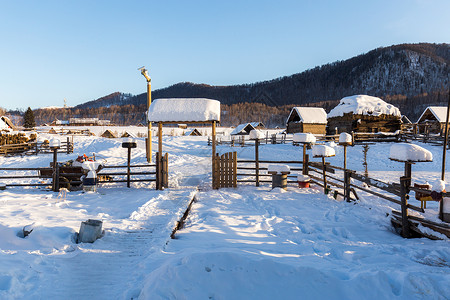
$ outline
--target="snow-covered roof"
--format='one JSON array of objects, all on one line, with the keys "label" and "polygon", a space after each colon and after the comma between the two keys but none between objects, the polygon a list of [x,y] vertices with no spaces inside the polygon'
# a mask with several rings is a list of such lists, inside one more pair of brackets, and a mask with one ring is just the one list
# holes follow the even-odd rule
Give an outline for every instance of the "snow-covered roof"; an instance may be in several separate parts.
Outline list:
[{"label": "snow-covered roof", "polygon": [[300,119],[300,122],[308,124],[327,124],[327,115],[324,109],[323,108],[315,107],[294,107],[291,111],[287,119],[289,123],[289,121],[294,111],[296,112]]},{"label": "snow-covered roof", "polygon": [[438,122],[442,123],[446,122],[447,108],[448,107],[442,106],[428,106],[421,115],[418,120],[418,122],[420,122],[427,111],[431,112],[434,116]]},{"label": "snow-covered roof", "polygon": [[231,135],[236,135],[241,133],[245,130],[245,135],[246,134],[249,133],[253,130],[255,130],[255,129],[251,123],[245,123],[237,126],[230,134]]},{"label": "snow-covered roof", "polygon": [[9,130],[9,126],[0,118],[0,130]]},{"label": "snow-covered roof", "polygon": [[389,158],[393,160],[404,161],[404,162],[408,161],[413,162],[428,162],[434,160],[431,152],[417,145],[405,143],[399,143],[391,146]]},{"label": "snow-covered roof", "polygon": [[346,113],[351,113],[361,115],[365,115],[378,116],[383,114],[386,115],[391,115],[401,117],[400,112],[398,108],[392,105],[387,103],[380,98],[366,95],[356,95],[347,97],[341,99],[339,104],[329,112],[328,117],[329,118],[342,116]]},{"label": "snow-covered roof", "polygon": [[166,99],[157,99],[152,102],[148,112],[148,121],[153,122],[199,122],[220,121],[220,102],[217,100],[202,98],[168,98]]}]

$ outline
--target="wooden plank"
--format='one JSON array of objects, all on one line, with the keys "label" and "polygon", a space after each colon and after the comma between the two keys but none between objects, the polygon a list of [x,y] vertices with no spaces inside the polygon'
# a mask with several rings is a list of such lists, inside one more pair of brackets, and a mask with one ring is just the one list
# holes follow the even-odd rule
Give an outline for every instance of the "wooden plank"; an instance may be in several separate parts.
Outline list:
[{"label": "wooden plank", "polygon": [[401,196],[400,193],[399,189],[392,184],[386,183],[382,181],[364,176],[356,173],[352,172],[351,177],[357,180],[365,183],[371,186],[373,186],[380,189],[393,194],[397,196]]}]

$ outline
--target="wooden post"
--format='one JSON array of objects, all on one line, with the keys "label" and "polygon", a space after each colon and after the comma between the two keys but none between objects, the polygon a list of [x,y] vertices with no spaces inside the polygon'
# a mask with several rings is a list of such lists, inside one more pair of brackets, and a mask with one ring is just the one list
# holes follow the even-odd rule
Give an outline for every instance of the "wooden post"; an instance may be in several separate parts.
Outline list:
[{"label": "wooden post", "polygon": [[162,152],[163,154],[162,147],[162,136],[163,126],[162,122],[159,122],[158,125],[158,153],[159,151],[161,158],[162,156]]},{"label": "wooden post", "polygon": [[404,175],[407,179],[406,183],[407,193],[409,193],[409,189],[411,185],[412,171],[412,163],[410,162],[405,162],[405,170]]},{"label": "wooden post", "polygon": [[304,144],[303,142],[303,163],[305,161],[306,151],[306,147],[307,147],[305,142]]},{"label": "wooden post", "polygon": [[346,171],[347,167],[347,145],[344,145],[344,168]]},{"label": "wooden post", "polygon": [[168,153],[167,153],[163,156],[162,157],[162,179],[163,177],[162,187],[167,188],[168,188]]},{"label": "wooden post", "polygon": [[212,121],[212,183],[213,189],[217,189],[217,183],[216,181],[218,180],[216,172],[216,128],[216,121]]},{"label": "wooden post", "polygon": [[[448,100],[445,130],[444,137],[443,152],[442,165],[441,176],[441,180],[444,181],[445,179],[445,172],[446,154],[448,143],[449,120],[450,116],[450,90],[449,88]],[[442,221],[443,219],[443,200],[440,201],[439,210],[439,217]]]},{"label": "wooden post", "polygon": [[70,141],[69,137],[67,137],[66,144],[66,153],[69,154],[70,154]]},{"label": "wooden post", "polygon": [[131,177],[130,173],[131,157],[131,147],[128,147],[127,166],[127,187],[130,188],[130,181]]},{"label": "wooden post", "polygon": [[304,157],[302,172],[303,175],[308,175],[309,173],[308,167],[309,163],[309,156],[307,153]]},{"label": "wooden post", "polygon": [[350,171],[346,169],[344,171],[344,199],[348,202],[352,201],[351,200],[350,196],[351,188],[351,171]]},{"label": "wooden post", "polygon": [[235,152],[233,152],[233,187],[237,188],[237,153]]},{"label": "wooden post", "polygon": [[326,172],[325,157],[322,157],[323,174],[324,190],[324,194],[327,194],[328,193],[327,188],[327,183]]},{"label": "wooden post", "polygon": [[53,151],[53,175],[52,190],[55,192],[59,192],[59,170],[57,162],[57,148],[54,148]]},{"label": "wooden post", "polygon": [[256,186],[258,187],[260,186],[259,171],[259,139],[255,139],[255,161],[256,179]]},{"label": "wooden post", "polygon": [[411,237],[410,228],[408,218],[408,214],[407,207],[408,203],[407,198],[407,184],[408,180],[409,179],[404,176],[400,178],[400,183],[401,203],[402,223],[402,237],[407,238]]}]

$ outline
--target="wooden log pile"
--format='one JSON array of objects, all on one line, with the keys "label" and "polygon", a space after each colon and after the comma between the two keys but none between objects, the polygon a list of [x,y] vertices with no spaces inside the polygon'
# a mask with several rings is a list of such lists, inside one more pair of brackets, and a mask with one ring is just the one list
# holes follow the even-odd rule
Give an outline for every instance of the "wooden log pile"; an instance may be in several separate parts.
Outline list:
[{"label": "wooden log pile", "polygon": [[15,133],[4,132],[0,132],[0,145],[20,144],[30,141],[30,139],[26,134],[21,132]]}]

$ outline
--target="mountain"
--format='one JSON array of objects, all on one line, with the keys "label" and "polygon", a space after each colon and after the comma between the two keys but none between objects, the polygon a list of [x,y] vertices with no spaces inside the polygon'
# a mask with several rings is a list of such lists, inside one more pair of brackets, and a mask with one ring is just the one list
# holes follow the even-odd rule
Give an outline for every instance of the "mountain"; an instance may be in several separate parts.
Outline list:
[{"label": "mountain", "polygon": [[[220,100],[226,112],[235,111],[239,116],[228,114],[223,117],[222,125],[236,125],[236,122],[260,121],[275,125],[283,126],[283,119],[292,106],[322,106],[328,111],[336,105],[342,97],[357,94],[366,94],[379,97],[399,107],[402,113],[414,121],[426,106],[446,104],[450,70],[450,44],[440,44],[420,43],[418,44],[404,44],[376,49],[349,59],[328,64],[299,73],[267,81],[248,84],[225,86],[215,86],[186,82],[180,83],[152,92],[152,99],[178,97],[202,97]],[[113,116],[112,122],[119,124],[136,124],[144,121],[144,113],[146,109],[146,93],[134,96],[117,92],[110,95],[79,105],[72,109],[71,115],[84,116],[93,116],[100,111],[103,116]],[[50,122],[43,112],[38,122]],[[104,108],[114,107],[114,114],[107,113]],[[269,111],[281,114],[274,117],[267,113]],[[254,103],[261,103],[257,110]],[[268,107],[277,107],[275,111]],[[233,109],[234,105],[240,109]],[[121,111],[125,112],[120,117]],[[56,112],[52,112],[53,118]]]},{"label": "mountain", "polygon": [[[450,69],[450,44],[430,44],[422,43],[420,44],[405,44],[376,49],[364,54],[346,60],[324,65],[304,72],[267,81],[250,84],[227,86],[215,86],[186,82],[177,84],[163,89],[155,90],[152,94],[152,98],[187,97],[205,97],[219,100],[224,104],[231,104],[243,102],[258,102],[273,106],[313,103],[321,101],[341,99],[346,96],[357,94],[365,94],[382,97],[389,95],[403,95],[410,97],[428,92],[436,91],[448,86]],[[139,100],[133,99],[137,103],[145,104],[145,94],[136,96]]]}]

